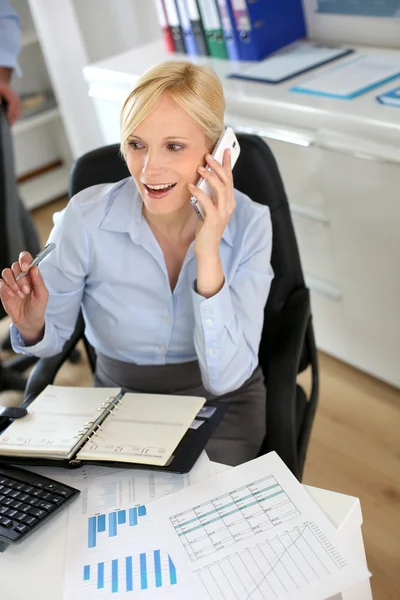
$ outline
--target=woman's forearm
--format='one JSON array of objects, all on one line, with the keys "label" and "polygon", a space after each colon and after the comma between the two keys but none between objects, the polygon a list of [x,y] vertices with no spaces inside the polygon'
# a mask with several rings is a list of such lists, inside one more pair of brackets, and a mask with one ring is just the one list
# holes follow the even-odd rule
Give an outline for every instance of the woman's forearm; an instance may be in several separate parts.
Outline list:
[{"label": "woman's forearm", "polygon": [[208,256],[201,255],[197,255],[197,293],[205,298],[210,298],[220,291],[224,284],[224,275],[221,261],[218,254],[214,255],[206,255]]}]

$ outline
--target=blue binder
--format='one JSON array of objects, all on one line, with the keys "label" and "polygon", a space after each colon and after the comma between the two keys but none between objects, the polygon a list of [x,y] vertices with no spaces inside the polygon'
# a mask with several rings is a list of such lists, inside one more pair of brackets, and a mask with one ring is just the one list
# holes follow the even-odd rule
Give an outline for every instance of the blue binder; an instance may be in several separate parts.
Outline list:
[{"label": "blue binder", "polygon": [[239,38],[236,26],[231,0],[217,0],[217,2],[221,20],[225,42],[229,59],[235,61],[240,60],[239,45]]},{"label": "blue binder", "polygon": [[176,0],[177,7],[179,15],[182,32],[182,36],[185,44],[186,50],[188,55],[196,56],[199,55],[194,35],[193,30],[185,0]]},{"label": "blue binder", "polygon": [[302,4],[302,0],[250,0],[232,0],[232,6],[239,39],[239,51],[241,60],[250,61],[258,61],[279,49],[297,40],[306,36],[306,27]]}]

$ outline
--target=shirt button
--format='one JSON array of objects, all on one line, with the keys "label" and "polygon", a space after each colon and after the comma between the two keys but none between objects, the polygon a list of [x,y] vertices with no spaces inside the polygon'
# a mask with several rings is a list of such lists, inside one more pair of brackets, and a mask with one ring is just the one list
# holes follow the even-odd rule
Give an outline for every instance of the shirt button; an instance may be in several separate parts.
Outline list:
[{"label": "shirt button", "polygon": [[166,350],[166,346],[162,345],[161,346],[160,344],[159,349],[161,352],[165,352]]},{"label": "shirt button", "polygon": [[210,349],[208,353],[210,354],[208,355],[212,357],[215,356],[215,351],[214,349]]},{"label": "shirt button", "polygon": [[172,321],[173,320],[169,317],[168,317],[166,318],[165,319],[165,324],[170,325]]},{"label": "shirt button", "polygon": [[205,320],[205,324],[208,326],[210,326],[214,323],[213,322],[212,320],[208,318],[208,319]]},{"label": "shirt button", "polygon": [[212,310],[210,309],[205,309],[204,312],[206,314],[211,314],[212,312]]}]

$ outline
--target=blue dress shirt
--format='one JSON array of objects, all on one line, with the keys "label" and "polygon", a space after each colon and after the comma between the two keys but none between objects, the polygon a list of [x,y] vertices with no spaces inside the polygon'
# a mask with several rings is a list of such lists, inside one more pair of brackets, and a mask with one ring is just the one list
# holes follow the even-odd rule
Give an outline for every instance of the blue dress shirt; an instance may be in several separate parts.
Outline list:
[{"label": "blue dress shirt", "polygon": [[17,59],[20,47],[20,23],[18,15],[11,6],[8,0],[0,0],[0,67],[5,67],[19,70]]},{"label": "blue dress shirt", "polygon": [[196,293],[196,260],[193,241],[188,250],[175,289],[171,290],[163,253],[142,213],[143,202],[133,179],[129,177],[121,182],[90,187],[77,194],[63,211],[55,215],[55,225],[48,240],[56,243],[56,248],[41,264],[40,268],[50,295],[46,312],[44,337],[38,344],[26,348],[15,326],[10,327],[14,350],[43,357],[57,354],[73,331],[79,310],[82,306],[86,327],[86,336],[95,349],[109,357],[142,365],[158,365],[198,360],[204,385],[212,394],[219,395],[239,388],[253,372],[258,362],[258,353],[265,306],[273,276],[270,260],[272,243],[272,231],[269,209],[252,201],[245,195],[235,189],[236,207],[221,241],[220,255],[226,281],[218,293],[207,299]]}]

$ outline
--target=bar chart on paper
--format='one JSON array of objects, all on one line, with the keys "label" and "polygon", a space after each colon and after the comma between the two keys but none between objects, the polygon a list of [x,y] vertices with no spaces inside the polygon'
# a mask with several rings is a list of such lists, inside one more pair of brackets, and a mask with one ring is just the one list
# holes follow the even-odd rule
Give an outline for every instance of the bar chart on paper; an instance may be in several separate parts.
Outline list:
[{"label": "bar chart on paper", "polygon": [[158,549],[140,553],[134,555],[122,556],[105,561],[83,565],[82,580],[84,584],[82,591],[86,598],[93,598],[110,597],[110,594],[123,595],[127,592],[137,592],[161,590],[177,585],[178,581],[176,569],[171,557],[166,553]]},{"label": "bar chart on paper", "polygon": [[268,476],[201,504],[181,513],[173,515],[170,520],[186,551],[191,560],[195,561],[216,551],[262,532],[273,528],[296,517],[300,514],[296,507],[274,477]]},{"label": "bar chart on paper", "polygon": [[125,530],[130,527],[137,527],[141,519],[146,516],[147,512],[144,504],[126,509],[122,509],[89,517],[88,520],[88,548],[95,548],[101,535],[109,538],[116,537],[121,533],[121,527],[124,526],[126,535],[130,532]]}]

